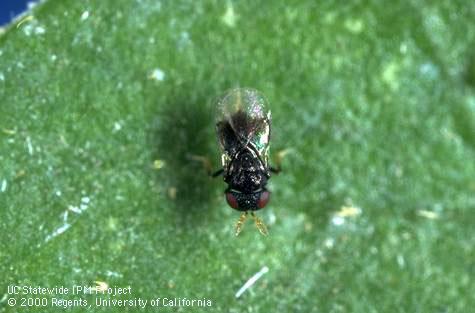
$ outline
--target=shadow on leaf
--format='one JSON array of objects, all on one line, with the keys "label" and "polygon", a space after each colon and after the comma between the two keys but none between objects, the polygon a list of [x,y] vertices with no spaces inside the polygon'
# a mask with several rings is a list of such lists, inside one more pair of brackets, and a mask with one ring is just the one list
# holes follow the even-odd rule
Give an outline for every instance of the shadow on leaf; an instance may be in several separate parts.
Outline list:
[{"label": "shadow on leaf", "polygon": [[159,186],[163,188],[168,199],[167,204],[173,206],[174,212],[178,214],[182,224],[198,224],[205,219],[209,212],[211,196],[214,188],[211,178],[207,174],[202,164],[190,159],[190,155],[199,155],[211,158],[216,149],[214,141],[214,125],[211,106],[206,96],[180,94],[175,96],[169,103],[161,105],[153,120],[151,141],[153,162],[159,167],[164,166],[156,171],[156,178]]}]

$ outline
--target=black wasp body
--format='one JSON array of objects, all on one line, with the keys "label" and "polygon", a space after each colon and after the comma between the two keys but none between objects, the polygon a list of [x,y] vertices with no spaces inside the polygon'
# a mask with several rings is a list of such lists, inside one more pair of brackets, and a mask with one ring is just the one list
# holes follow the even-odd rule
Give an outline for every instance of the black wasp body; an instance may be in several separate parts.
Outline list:
[{"label": "black wasp body", "polygon": [[268,165],[268,158],[271,124],[271,115],[264,97],[256,90],[244,88],[237,88],[227,92],[217,103],[216,124],[216,131],[222,154],[222,170],[216,172],[215,176],[222,174],[228,187],[225,191],[227,203],[234,209],[245,212],[258,210],[266,206],[270,197],[270,192],[266,189],[266,185],[272,171],[276,171]]}]

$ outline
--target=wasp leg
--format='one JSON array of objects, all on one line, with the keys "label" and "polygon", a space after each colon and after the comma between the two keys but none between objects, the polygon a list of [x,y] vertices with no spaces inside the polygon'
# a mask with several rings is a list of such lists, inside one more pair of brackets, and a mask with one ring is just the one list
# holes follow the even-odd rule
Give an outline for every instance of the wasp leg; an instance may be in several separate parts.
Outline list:
[{"label": "wasp leg", "polygon": [[242,231],[243,227],[248,215],[248,214],[247,210],[246,212],[243,212],[240,217],[236,224],[235,230],[235,235],[238,236],[241,231]]},{"label": "wasp leg", "polygon": [[289,149],[285,149],[278,152],[276,157],[275,160],[276,167],[270,167],[269,170],[273,173],[278,174],[281,172],[282,168],[281,166],[283,158],[291,151]]},{"label": "wasp leg", "polygon": [[223,174],[224,173],[224,169],[222,168],[218,170],[211,175],[213,178],[214,178]]},{"label": "wasp leg", "polygon": [[268,235],[268,231],[267,228],[261,219],[257,217],[254,213],[255,212],[251,212],[251,215],[254,220],[255,224],[259,231],[262,235],[266,236]]},{"label": "wasp leg", "polygon": [[224,169],[219,169],[218,171],[214,172],[213,173],[212,166],[210,161],[207,157],[203,156],[195,155],[190,155],[187,157],[191,160],[196,161],[201,163],[205,170],[208,175],[214,178],[220,175],[224,172]]}]

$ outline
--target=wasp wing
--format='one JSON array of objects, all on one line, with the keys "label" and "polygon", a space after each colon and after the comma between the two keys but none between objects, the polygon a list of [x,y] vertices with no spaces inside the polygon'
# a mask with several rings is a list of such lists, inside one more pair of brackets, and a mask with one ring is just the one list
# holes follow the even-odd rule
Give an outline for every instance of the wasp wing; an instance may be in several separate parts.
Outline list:
[{"label": "wasp wing", "polygon": [[219,100],[216,106],[216,129],[218,138],[221,148],[228,158],[232,158],[240,149],[249,145],[253,146],[266,165],[267,163],[267,152],[269,144],[270,136],[271,115],[266,100],[263,95],[256,90],[244,88],[238,88],[229,91]]}]

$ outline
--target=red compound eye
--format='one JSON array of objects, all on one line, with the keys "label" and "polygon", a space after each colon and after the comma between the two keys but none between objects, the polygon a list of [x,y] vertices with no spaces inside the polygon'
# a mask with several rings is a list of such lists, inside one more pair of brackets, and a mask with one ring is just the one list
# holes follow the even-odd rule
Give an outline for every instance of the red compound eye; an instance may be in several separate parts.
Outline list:
[{"label": "red compound eye", "polygon": [[257,204],[258,207],[261,208],[265,207],[269,201],[270,197],[270,193],[269,191],[266,191],[262,192]]},{"label": "red compound eye", "polygon": [[238,203],[236,199],[232,193],[228,192],[226,192],[226,200],[230,207],[237,209],[238,207]]}]

